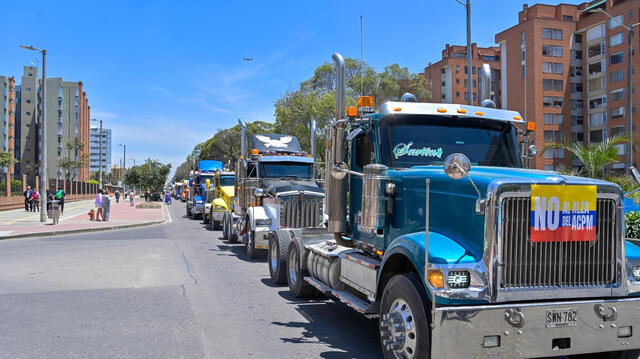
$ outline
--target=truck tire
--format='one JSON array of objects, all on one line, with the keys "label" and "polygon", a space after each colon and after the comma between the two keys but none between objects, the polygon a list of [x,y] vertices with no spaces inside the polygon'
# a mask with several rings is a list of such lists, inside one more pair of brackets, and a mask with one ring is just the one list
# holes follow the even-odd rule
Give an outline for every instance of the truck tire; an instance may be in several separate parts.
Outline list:
[{"label": "truck tire", "polygon": [[302,268],[302,254],[295,241],[291,241],[288,248],[286,267],[287,273],[286,277],[290,292],[297,298],[308,298],[312,296],[315,288],[305,281],[304,277],[309,275],[308,271]]},{"label": "truck tire", "polygon": [[246,244],[246,254],[248,258],[252,259],[256,259],[257,257],[257,250],[255,247],[255,231],[250,231],[248,235],[247,241]]},{"label": "truck tire", "polygon": [[218,221],[214,219],[211,219],[210,222],[213,230],[220,230],[221,228],[221,221]]},{"label": "truck tire", "polygon": [[628,351],[623,351],[600,353],[569,356],[570,359],[638,359],[640,356],[640,350],[632,350]]},{"label": "truck tire", "polygon": [[210,224],[211,220],[209,218],[211,217],[209,217],[205,214],[202,215],[203,221],[203,223],[206,224]]},{"label": "truck tire", "polygon": [[223,232],[225,227],[226,229],[226,237],[223,238],[228,241],[230,243],[236,243],[237,241],[237,236],[233,231],[233,218],[231,213],[229,213],[224,215],[223,222]]},{"label": "truck tire", "polygon": [[380,319],[379,323],[381,344],[383,353],[385,359],[402,358],[430,358],[430,338],[431,334],[429,321],[424,303],[429,303],[418,276],[413,273],[394,275],[390,280],[383,291],[380,309]]},{"label": "truck tire", "polygon": [[287,282],[286,263],[288,249],[291,239],[289,232],[285,231],[275,231],[270,237],[267,259],[271,279],[274,284],[283,284]]},{"label": "truck tire", "polygon": [[192,215],[189,207],[187,204],[186,209],[186,213],[187,217],[191,217],[191,215]]}]

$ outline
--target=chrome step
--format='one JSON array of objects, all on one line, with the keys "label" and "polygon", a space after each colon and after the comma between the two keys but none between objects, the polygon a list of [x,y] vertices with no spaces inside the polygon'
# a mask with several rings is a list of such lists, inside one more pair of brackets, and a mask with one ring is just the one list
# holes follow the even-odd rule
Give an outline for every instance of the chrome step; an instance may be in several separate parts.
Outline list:
[{"label": "chrome step", "polygon": [[332,290],[331,289],[331,288],[322,282],[313,277],[307,276],[308,277],[304,277],[304,280],[315,288],[323,294],[326,295],[331,295]]}]

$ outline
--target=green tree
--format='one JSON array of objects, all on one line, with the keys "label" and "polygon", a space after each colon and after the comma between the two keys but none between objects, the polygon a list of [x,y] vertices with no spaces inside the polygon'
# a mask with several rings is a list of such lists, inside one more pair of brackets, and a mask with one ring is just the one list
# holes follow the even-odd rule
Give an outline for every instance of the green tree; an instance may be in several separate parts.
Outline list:
[{"label": "green tree", "polygon": [[0,151],[0,167],[8,167],[13,165],[19,162],[14,156],[13,153],[9,152],[4,152]]},{"label": "green tree", "polygon": [[599,143],[595,143],[586,145],[578,142],[568,142],[556,143],[548,147],[551,148],[560,148],[569,152],[579,160],[582,164],[582,168],[574,172],[575,174],[591,178],[605,179],[605,166],[619,162],[620,151],[617,145],[622,144],[629,141],[626,137],[619,135],[615,135]]},{"label": "green tree", "polygon": [[[201,144],[201,151],[198,160],[219,160],[226,164],[234,164],[240,155],[241,139],[241,128],[239,124],[231,128],[219,130],[213,137]],[[248,135],[263,133],[269,133],[274,131],[274,125],[266,122],[258,121],[247,123],[247,129]],[[187,157],[187,162],[190,163],[190,157]]]},{"label": "green tree", "polygon": [[163,164],[156,160],[150,158],[146,160],[144,164],[130,168],[125,175],[125,183],[130,186],[134,186],[144,190],[148,190],[152,192],[161,192],[167,181],[169,173],[171,168],[171,164]]},{"label": "green tree", "polygon": [[66,143],[67,156],[60,158],[58,162],[58,167],[62,170],[64,175],[67,180],[71,180],[77,176],[77,170],[84,167],[88,164],[89,158],[89,154],[85,154],[79,155],[79,152],[84,149],[84,144],[76,138]]}]

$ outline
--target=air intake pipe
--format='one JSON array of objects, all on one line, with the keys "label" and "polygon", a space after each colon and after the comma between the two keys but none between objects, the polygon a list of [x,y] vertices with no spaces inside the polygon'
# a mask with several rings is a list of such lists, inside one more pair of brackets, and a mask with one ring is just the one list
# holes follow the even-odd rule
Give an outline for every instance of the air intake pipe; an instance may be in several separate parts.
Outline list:
[{"label": "air intake pipe", "polygon": [[482,65],[480,73],[480,93],[482,101],[480,106],[491,108],[495,108],[496,106],[494,102],[491,98],[491,69],[490,65],[486,63]]},{"label": "air intake pipe", "polygon": [[247,126],[245,122],[241,119],[238,119],[238,122],[241,127],[241,156],[245,161],[247,158],[247,130]]},{"label": "air intake pipe", "polygon": [[310,124],[310,130],[311,134],[310,143],[310,148],[312,157],[315,162],[317,147],[316,149],[317,143],[316,145],[317,140],[316,121],[312,120]]}]

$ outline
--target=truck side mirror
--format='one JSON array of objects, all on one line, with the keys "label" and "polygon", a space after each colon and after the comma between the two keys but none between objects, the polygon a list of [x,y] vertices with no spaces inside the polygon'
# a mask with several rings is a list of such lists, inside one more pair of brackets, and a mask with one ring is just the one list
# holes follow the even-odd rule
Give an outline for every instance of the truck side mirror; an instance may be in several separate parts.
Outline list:
[{"label": "truck side mirror", "polygon": [[450,178],[455,179],[459,179],[467,176],[470,170],[471,166],[469,158],[463,154],[459,153],[455,153],[446,157],[444,164],[444,171]]}]

